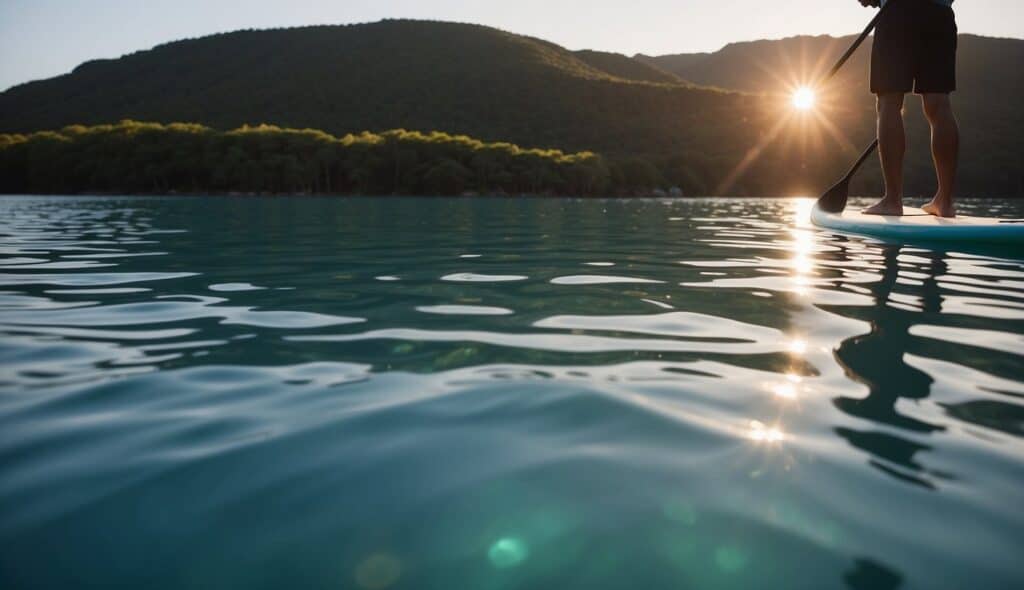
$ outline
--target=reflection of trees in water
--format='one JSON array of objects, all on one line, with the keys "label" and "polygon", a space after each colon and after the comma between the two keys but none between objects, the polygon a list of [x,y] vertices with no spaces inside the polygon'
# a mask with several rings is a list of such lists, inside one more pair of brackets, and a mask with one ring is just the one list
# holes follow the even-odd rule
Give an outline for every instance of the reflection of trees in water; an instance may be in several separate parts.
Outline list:
[{"label": "reflection of trees in water", "polygon": [[[868,286],[874,304],[868,307],[845,308],[842,315],[868,322],[871,327],[871,332],[843,341],[835,353],[835,358],[851,378],[868,386],[869,394],[862,399],[840,396],[833,401],[836,407],[849,415],[925,435],[945,428],[901,413],[897,406],[901,399],[922,400],[928,397],[934,380],[928,374],[907,364],[904,359],[916,338],[910,334],[911,327],[921,322],[921,314],[941,313],[942,299],[937,279],[948,271],[944,253],[915,250],[914,255],[928,259],[912,270],[926,275],[919,287],[899,283],[901,246],[881,244],[878,248],[883,262],[880,280]],[[836,432],[854,446],[872,455],[870,464],[888,474],[904,481],[930,488],[935,487],[924,474],[925,470],[913,456],[932,447],[906,439],[890,432],[837,427]],[[920,301],[919,309],[907,309],[909,297],[900,299],[900,295],[916,297]]]}]

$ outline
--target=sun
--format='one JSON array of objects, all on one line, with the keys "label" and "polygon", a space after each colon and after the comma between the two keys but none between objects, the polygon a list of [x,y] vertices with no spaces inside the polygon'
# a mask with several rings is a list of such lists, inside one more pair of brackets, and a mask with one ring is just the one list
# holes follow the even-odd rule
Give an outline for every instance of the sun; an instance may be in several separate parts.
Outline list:
[{"label": "sun", "polygon": [[816,95],[813,89],[807,86],[801,86],[795,90],[792,96],[792,103],[794,108],[803,111],[809,111],[815,106],[816,100]]}]

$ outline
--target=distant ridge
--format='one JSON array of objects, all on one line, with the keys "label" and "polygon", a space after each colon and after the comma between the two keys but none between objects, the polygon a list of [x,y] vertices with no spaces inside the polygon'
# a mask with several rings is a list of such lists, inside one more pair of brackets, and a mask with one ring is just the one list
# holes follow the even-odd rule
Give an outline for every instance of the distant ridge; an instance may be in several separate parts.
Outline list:
[{"label": "distant ridge", "polygon": [[684,82],[680,77],[665,70],[655,64],[620,54],[587,50],[573,52],[577,58],[596,69],[622,79],[627,80],[658,83],[679,84]]}]

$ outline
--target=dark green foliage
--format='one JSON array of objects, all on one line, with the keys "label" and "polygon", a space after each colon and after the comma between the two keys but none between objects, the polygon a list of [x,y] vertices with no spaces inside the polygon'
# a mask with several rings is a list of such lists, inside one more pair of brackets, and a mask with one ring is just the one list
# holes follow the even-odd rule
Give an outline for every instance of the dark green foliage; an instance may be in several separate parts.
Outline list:
[{"label": "dark green foliage", "polygon": [[197,124],[161,124],[124,121],[116,125],[70,126],[58,132],[41,132],[28,135],[0,135],[0,193],[58,193],[103,192],[131,193],[208,192],[367,194],[461,194],[467,191],[486,193],[551,193],[581,195],[602,194],[610,188],[610,172],[602,157],[589,153],[566,154],[556,150],[526,150],[508,143],[488,144],[469,138],[438,133],[424,134],[400,130],[335,137],[319,131],[286,129],[271,126],[245,127],[224,133]]}]

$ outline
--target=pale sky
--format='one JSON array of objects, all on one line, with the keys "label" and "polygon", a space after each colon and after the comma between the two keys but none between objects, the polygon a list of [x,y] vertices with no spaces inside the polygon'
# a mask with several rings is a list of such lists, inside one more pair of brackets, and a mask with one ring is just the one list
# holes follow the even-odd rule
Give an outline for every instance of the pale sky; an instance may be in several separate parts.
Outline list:
[{"label": "pale sky", "polygon": [[[86,60],[112,58],[174,40],[246,28],[267,28],[319,24],[341,24],[376,21],[385,18],[414,18],[479,23],[548,40],[573,49],[596,49],[629,54],[639,53],[656,54],[715,51],[729,42],[807,34],[845,34],[857,32],[870,20],[871,12],[854,0],[435,0],[0,0],[0,90],[30,80],[46,78],[65,73]],[[956,0],[960,32],[1024,39],[1024,0]]]}]

